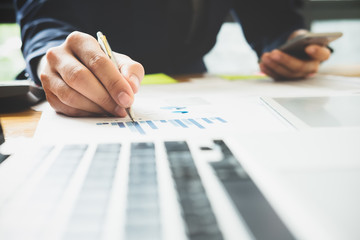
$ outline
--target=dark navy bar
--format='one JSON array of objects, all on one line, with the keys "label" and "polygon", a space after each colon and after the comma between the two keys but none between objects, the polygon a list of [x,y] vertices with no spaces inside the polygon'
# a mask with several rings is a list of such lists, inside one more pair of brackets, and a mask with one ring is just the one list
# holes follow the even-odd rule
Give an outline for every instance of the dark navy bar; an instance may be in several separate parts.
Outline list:
[{"label": "dark navy bar", "polygon": [[188,121],[189,121],[201,129],[205,129],[203,126],[193,119],[188,119]]},{"label": "dark navy bar", "polygon": [[151,121],[146,121],[147,124],[153,129],[158,129],[156,125]]},{"label": "dark navy bar", "polygon": [[125,128],[125,124],[122,122],[117,122],[117,125],[121,128]]},{"label": "dark navy bar", "polygon": [[173,120],[180,125],[180,126],[184,128],[188,128],[188,126],[186,125],[181,121],[177,119]]}]

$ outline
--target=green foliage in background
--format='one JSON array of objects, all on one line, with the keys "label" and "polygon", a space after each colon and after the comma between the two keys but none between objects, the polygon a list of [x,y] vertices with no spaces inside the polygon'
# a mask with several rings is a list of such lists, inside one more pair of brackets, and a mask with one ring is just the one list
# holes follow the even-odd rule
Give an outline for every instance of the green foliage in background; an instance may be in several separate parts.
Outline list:
[{"label": "green foliage in background", "polygon": [[20,27],[16,24],[0,24],[0,81],[13,80],[19,72],[21,72],[25,67],[25,63],[20,49],[21,45],[20,34]]}]

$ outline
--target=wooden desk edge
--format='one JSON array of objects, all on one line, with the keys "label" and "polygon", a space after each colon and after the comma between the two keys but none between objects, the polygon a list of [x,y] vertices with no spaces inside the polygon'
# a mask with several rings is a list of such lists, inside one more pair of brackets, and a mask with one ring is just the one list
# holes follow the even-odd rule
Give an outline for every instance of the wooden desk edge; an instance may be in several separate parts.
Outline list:
[{"label": "wooden desk edge", "polygon": [[37,125],[40,119],[42,112],[31,110],[33,109],[28,109],[23,111],[14,113],[8,113],[0,114],[0,120],[3,127],[5,138],[6,140],[21,137],[29,137],[29,138],[33,137],[36,130]]}]

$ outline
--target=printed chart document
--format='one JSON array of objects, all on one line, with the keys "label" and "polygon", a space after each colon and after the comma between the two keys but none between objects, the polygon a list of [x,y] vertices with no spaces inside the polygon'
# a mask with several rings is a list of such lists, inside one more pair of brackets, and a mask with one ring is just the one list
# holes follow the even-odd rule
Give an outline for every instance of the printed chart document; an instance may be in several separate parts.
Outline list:
[{"label": "printed chart document", "polygon": [[[132,122],[128,117],[124,118],[109,117],[97,118],[72,118],[56,113],[50,106],[44,111],[36,133],[36,138],[40,138],[46,141],[47,138],[68,141],[69,140],[99,140],[145,138],[172,138],[176,137],[185,138],[190,138],[203,135],[218,137],[240,131],[257,131],[260,129],[265,131],[269,128],[278,130],[287,129],[284,125],[265,108],[257,98],[247,98],[237,105],[238,113],[233,109],[211,104],[205,100],[200,98],[190,98],[188,99],[181,99],[188,104],[165,104],[166,102],[159,104],[156,103],[152,104],[138,101],[133,107],[134,116],[135,122]],[[262,124],[261,120],[269,119]],[[170,101],[178,99],[167,99]],[[242,111],[247,114],[241,114]]]},{"label": "printed chart document", "polygon": [[[74,118],[55,113],[49,106],[43,113],[36,134],[36,138],[45,140],[50,139],[67,141],[71,140],[101,140],[157,137],[162,138],[172,138],[176,137],[191,138],[201,135],[218,137],[245,133],[275,131],[295,131],[293,129],[266,107],[264,103],[260,101],[260,96],[276,97],[303,96],[334,96],[342,94],[355,94],[360,88],[358,79],[348,78],[342,79],[320,76],[316,78],[301,81],[281,82],[275,82],[270,79],[263,79],[248,81],[230,81],[218,78],[195,79],[191,81],[165,85],[143,85],[135,98],[133,109],[136,122],[131,122],[129,118],[104,117],[100,118]],[[339,89],[339,82],[343,83]],[[324,84],[325,81],[331,84]]]}]

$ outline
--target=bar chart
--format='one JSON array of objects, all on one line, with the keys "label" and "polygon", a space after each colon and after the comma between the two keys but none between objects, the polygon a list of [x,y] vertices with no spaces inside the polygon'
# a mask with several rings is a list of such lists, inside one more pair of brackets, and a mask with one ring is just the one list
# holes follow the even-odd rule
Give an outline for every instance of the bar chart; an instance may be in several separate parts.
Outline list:
[{"label": "bar chart", "polygon": [[161,120],[144,120],[132,122],[130,121],[125,122],[121,121],[111,121],[97,122],[96,125],[101,126],[111,127],[115,127],[124,130],[129,130],[133,133],[136,133],[142,135],[146,135],[152,132],[157,131],[162,131],[167,130],[174,131],[178,130],[182,131],[187,129],[190,130],[198,129],[202,130],[207,129],[214,126],[227,124],[227,121],[220,117],[205,117],[201,118],[185,118]]}]

